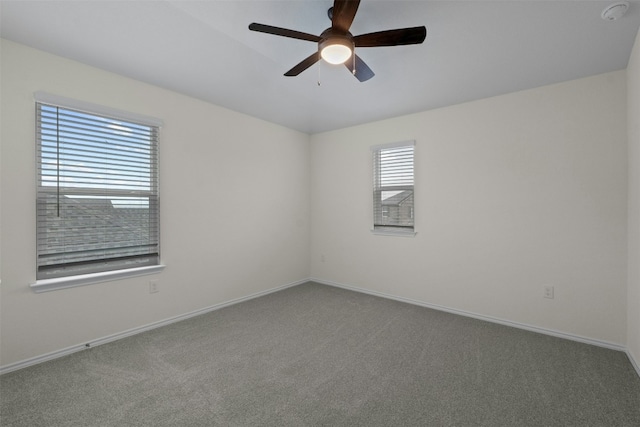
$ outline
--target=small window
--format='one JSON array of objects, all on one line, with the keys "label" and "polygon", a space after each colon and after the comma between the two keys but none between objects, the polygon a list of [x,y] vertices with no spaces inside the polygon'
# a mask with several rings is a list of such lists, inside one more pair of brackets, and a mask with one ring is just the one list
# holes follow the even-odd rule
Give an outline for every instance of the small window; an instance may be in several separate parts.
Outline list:
[{"label": "small window", "polygon": [[374,231],[397,233],[414,233],[414,141],[373,147],[373,168],[374,184],[373,197]]},{"label": "small window", "polygon": [[158,126],[122,118],[122,114],[115,116],[44,102],[36,97],[37,133],[37,280],[159,265]]}]

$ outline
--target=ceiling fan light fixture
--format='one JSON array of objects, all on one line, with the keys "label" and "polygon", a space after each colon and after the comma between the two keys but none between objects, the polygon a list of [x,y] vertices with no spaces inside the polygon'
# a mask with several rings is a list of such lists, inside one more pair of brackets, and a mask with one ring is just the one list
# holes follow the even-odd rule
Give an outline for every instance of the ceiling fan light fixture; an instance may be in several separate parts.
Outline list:
[{"label": "ceiling fan light fixture", "polygon": [[331,37],[322,41],[319,46],[321,57],[327,62],[331,64],[343,64],[353,55],[353,44],[349,39],[341,37]]}]

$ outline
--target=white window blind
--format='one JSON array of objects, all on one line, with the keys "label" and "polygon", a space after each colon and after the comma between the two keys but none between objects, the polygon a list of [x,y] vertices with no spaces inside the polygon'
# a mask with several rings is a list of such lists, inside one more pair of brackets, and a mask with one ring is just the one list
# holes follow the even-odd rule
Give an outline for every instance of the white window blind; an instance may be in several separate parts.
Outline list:
[{"label": "white window blind", "polygon": [[414,141],[382,146],[372,147],[374,185],[373,198],[374,230],[396,232],[413,232],[414,228]]},{"label": "white window blind", "polygon": [[159,264],[158,126],[123,119],[42,102],[36,102],[37,162],[37,280],[140,267]]}]

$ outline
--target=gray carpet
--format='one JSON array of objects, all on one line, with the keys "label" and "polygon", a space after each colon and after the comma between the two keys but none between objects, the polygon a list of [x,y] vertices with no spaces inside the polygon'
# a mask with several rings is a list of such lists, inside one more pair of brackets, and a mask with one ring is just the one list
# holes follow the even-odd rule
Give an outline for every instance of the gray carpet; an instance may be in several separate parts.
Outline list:
[{"label": "gray carpet", "polygon": [[313,283],[308,283],[171,325],[8,374],[0,376],[1,426],[636,426],[640,426],[640,380],[624,353],[600,348]]}]

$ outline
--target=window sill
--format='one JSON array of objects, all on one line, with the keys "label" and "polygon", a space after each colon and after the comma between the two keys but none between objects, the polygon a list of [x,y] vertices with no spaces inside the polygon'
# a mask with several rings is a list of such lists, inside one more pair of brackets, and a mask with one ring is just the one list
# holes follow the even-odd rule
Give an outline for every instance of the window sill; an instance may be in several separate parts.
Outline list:
[{"label": "window sill", "polygon": [[34,283],[30,284],[31,289],[36,293],[39,293],[81,286],[128,278],[133,277],[158,273],[164,269],[166,265],[157,265],[155,266],[149,266],[120,270],[97,273],[50,279],[38,280]]},{"label": "window sill", "polygon": [[411,237],[415,237],[417,233],[417,232],[413,231],[397,230],[387,229],[383,230],[379,229],[371,229],[372,234],[377,235],[388,236]]}]

